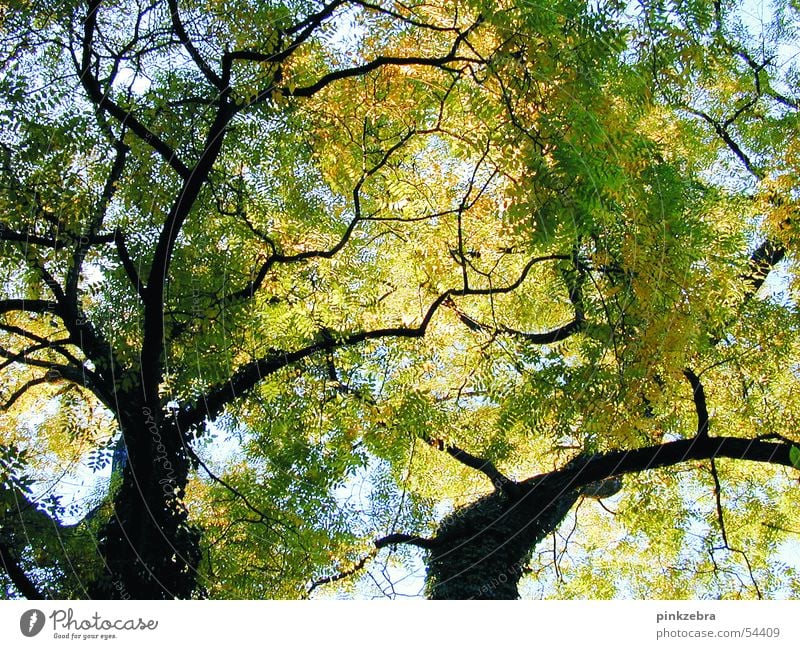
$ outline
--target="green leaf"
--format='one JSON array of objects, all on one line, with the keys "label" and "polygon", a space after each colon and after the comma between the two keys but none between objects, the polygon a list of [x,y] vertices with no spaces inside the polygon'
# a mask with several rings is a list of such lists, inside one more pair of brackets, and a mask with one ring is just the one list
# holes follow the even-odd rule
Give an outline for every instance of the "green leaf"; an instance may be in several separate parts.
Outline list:
[{"label": "green leaf", "polygon": [[791,462],[794,467],[800,469],[800,449],[796,446],[792,446],[789,452],[789,457]]}]

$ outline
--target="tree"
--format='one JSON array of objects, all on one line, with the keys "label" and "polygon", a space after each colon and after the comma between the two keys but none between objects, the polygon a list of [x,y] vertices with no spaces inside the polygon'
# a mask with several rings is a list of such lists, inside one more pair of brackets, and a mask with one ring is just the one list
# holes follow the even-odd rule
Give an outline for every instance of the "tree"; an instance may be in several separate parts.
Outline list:
[{"label": "tree", "polygon": [[[510,598],[527,573],[549,594],[767,596],[799,590],[794,566],[784,565],[781,546],[797,532],[797,329],[794,258],[797,163],[795,73],[780,47],[792,38],[797,12],[791,3],[775,5],[767,31],[753,32],[736,3],[584,3],[567,0],[545,6],[478,0],[428,3],[213,0],[91,0],[87,2],[12,2],[3,23],[1,356],[4,379],[0,551],[9,597],[298,597],[331,583],[348,584],[377,561],[410,560],[413,546],[423,549],[430,598]],[[84,507],[61,483],[79,467],[107,471]],[[630,580],[633,548],[643,563],[662,566]],[[369,494],[347,498],[356,483]]]}]

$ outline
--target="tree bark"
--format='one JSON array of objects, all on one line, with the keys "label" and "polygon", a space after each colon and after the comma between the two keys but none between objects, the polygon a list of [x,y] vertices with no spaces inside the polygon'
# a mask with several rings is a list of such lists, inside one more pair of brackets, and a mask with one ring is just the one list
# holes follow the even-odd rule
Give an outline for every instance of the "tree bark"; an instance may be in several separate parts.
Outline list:
[{"label": "tree bark", "polygon": [[708,436],[701,417],[699,427],[702,433],[695,437],[627,451],[613,451],[590,456],[580,456],[561,469],[520,482],[509,482],[472,504],[459,509],[442,521],[435,537],[424,542],[404,540],[400,534],[395,542],[388,536],[380,546],[400,542],[412,542],[429,550],[427,561],[426,594],[431,599],[515,599],[519,598],[518,585],[524,567],[536,545],[558,527],[580,495],[602,499],[616,493],[621,486],[618,476],[680,464],[687,461],[726,458],[799,468],[791,460],[792,443],[782,440],[776,443],[763,440],[727,437],[713,438]]},{"label": "tree bark", "polygon": [[98,544],[106,572],[89,587],[89,594],[94,599],[186,599],[196,596],[197,569],[200,559],[200,532],[188,523],[188,513],[182,501],[191,464],[183,437],[170,418],[144,407],[136,414],[129,412],[121,418],[127,457],[121,472],[121,483],[113,498],[113,515],[100,530]]},{"label": "tree bark", "polygon": [[518,583],[523,573],[523,569],[536,545],[560,524],[580,495],[580,489],[571,487],[569,481],[560,476],[546,476],[517,499],[504,491],[496,491],[465,507],[459,509],[442,521],[427,561],[426,593],[429,599],[519,599]]}]

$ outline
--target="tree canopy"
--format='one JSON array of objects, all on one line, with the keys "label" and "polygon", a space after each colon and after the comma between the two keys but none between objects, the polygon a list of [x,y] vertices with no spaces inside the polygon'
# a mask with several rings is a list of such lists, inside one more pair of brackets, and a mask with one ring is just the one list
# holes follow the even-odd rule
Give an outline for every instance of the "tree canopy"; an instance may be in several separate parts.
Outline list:
[{"label": "tree canopy", "polygon": [[431,598],[598,597],[788,597],[800,595],[798,476],[800,465],[800,331],[798,263],[798,7],[797,2],[675,1],[341,0],[10,0],[0,11],[0,568],[0,584],[7,598],[277,598],[396,595],[405,576],[425,565],[425,594]]}]

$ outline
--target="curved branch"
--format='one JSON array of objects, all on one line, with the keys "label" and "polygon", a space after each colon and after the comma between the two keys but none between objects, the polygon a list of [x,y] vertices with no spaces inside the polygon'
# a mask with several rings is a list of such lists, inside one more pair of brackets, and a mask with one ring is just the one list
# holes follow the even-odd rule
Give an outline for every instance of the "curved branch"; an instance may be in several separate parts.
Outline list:
[{"label": "curved branch", "polygon": [[327,335],[308,345],[292,352],[273,350],[268,356],[252,361],[236,371],[230,379],[223,384],[213,387],[199,399],[198,404],[179,413],[177,421],[180,429],[188,429],[201,423],[207,418],[212,418],[221,413],[225,405],[249,391],[265,378],[286,367],[318,353],[361,343],[370,340],[395,337],[401,338],[416,338],[424,335],[435,312],[450,293],[445,292],[433,302],[421,324],[416,327],[395,327],[362,332],[344,336],[340,340]]},{"label": "curved branch", "polygon": [[[71,343],[69,339],[64,339],[52,341],[42,339],[41,341],[15,353],[0,347],[0,357],[7,359],[0,364],[0,370],[4,369],[10,365],[17,363],[28,364],[28,357],[32,353],[46,349],[54,351],[73,363],[80,364],[74,356],[60,346]],[[0,328],[5,329],[5,326]]]},{"label": "curved branch", "polygon": [[393,545],[403,544],[412,545],[426,549],[430,549],[435,547],[439,544],[437,539],[430,539],[414,535],[398,533],[394,533],[381,538],[375,541],[375,547],[379,549]]},{"label": "curved branch", "polygon": [[56,341],[52,343],[48,339],[16,326],[0,323],[0,330],[22,337],[41,344],[67,344],[69,340]]},{"label": "curved branch", "polygon": [[[732,547],[729,542],[726,527],[721,496],[721,485],[715,461],[712,457],[711,462],[711,472],[714,485],[714,494],[718,521],[723,542],[724,549],[742,556],[748,570],[751,581],[756,591],[758,599],[763,599],[762,592],[753,572],[750,560],[746,552],[738,548]],[[712,552],[718,548],[710,548]]]},{"label": "curved branch", "polygon": [[[69,343],[79,348],[85,357],[93,361],[97,369],[97,373],[90,372],[80,363],[74,368],[28,359],[26,364],[48,368],[55,368],[63,372],[65,377],[92,390],[104,404],[108,405],[114,401],[109,397],[113,391],[113,377],[120,375],[121,371],[115,360],[112,347],[86,316],[78,304],[77,286],[73,286],[73,293],[67,293],[38,259],[34,259],[31,264],[40,274],[44,282],[53,293],[56,301],[14,299],[0,301],[0,313],[15,310],[33,311],[39,313],[51,312],[57,314],[62,320],[70,335]],[[87,375],[91,377],[91,384],[87,384],[85,380]],[[35,308],[30,308],[33,301]]]},{"label": "curved branch", "polygon": [[174,32],[200,71],[212,85],[221,90],[225,87],[221,78],[208,64],[194,45],[185,28],[180,18],[177,0],[167,0]]},{"label": "curved branch", "polygon": [[2,314],[16,311],[41,314],[54,313],[60,313],[57,303],[53,300],[14,298],[9,299],[0,300],[0,314]]},{"label": "curved branch", "polygon": [[0,540],[0,563],[10,578],[16,589],[28,600],[43,600],[45,598],[39,590],[28,577],[17,561],[13,556],[9,548]]},{"label": "curved branch", "polygon": [[115,395],[107,389],[103,377],[81,365],[73,366],[30,358],[25,360],[25,364],[32,367],[36,367],[47,370],[45,375],[28,381],[15,391],[6,403],[0,406],[0,410],[7,410],[29,389],[43,383],[52,383],[64,379],[78,386],[88,390],[113,412],[115,412]]},{"label": "curved branch", "polygon": [[[379,56],[368,63],[350,68],[341,69],[327,74],[311,85],[292,89],[285,87],[278,89],[284,97],[311,97],[329,85],[339,80],[356,77],[363,76],[372,71],[385,66],[417,66],[445,68],[448,63],[480,63],[479,59],[461,56],[456,56],[453,50],[446,55],[441,57],[432,57],[412,56],[408,57],[390,56]],[[272,89],[260,92],[253,101],[253,103],[263,101],[272,95]]]},{"label": "curved branch", "polygon": [[489,460],[473,455],[466,451],[452,444],[448,444],[440,439],[434,439],[426,436],[424,438],[427,443],[437,449],[445,452],[465,466],[476,470],[482,473],[491,480],[494,487],[499,490],[503,490],[516,483],[506,476]]},{"label": "curved branch", "polygon": [[[482,23],[483,19],[479,17],[472,25],[465,30],[460,32],[447,53],[440,57],[408,56],[379,56],[369,62],[362,65],[336,70],[324,75],[311,85],[294,88],[286,86],[276,89],[285,97],[310,97],[334,82],[344,79],[358,77],[385,66],[416,66],[445,68],[449,63],[481,63],[480,59],[461,56],[457,54],[461,44],[465,42],[470,33]],[[275,89],[273,86],[259,92],[249,105],[263,102],[271,97]]]},{"label": "curved branch", "polygon": [[757,180],[764,180],[764,172],[754,166],[750,158],[733,138],[728,130],[729,122],[721,123],[705,112],[687,105],[683,107],[687,112],[701,119],[710,125],[716,133],[723,141],[728,148],[739,160],[744,166]]},{"label": "curved branch", "polygon": [[50,381],[47,377],[39,377],[34,379],[29,380],[13,393],[5,403],[0,406],[0,411],[6,411],[11,408],[16,401],[20,398],[31,388]]},{"label": "curved branch", "polygon": [[542,480],[562,480],[566,489],[578,489],[591,483],[630,473],[672,466],[691,460],[709,460],[715,458],[724,458],[766,463],[794,468],[790,455],[791,443],[774,443],[750,439],[730,437],[706,437],[699,438],[695,437],[627,451],[612,451],[591,456],[563,469],[531,478],[521,483],[522,493],[531,494]]},{"label": "curved branch", "polygon": [[480,296],[506,294],[515,290],[523,283],[535,264],[545,261],[570,259],[564,255],[548,255],[533,258],[525,265],[517,280],[503,287],[480,289],[452,289],[444,291],[432,303],[418,326],[408,326],[390,327],[336,336],[329,334],[321,337],[312,343],[294,351],[272,350],[269,355],[249,362],[236,371],[225,383],[210,388],[199,400],[197,404],[178,413],[178,424],[181,429],[187,429],[202,423],[207,418],[213,418],[222,412],[225,405],[255,387],[261,380],[285,367],[318,353],[355,345],[368,341],[389,338],[419,338],[424,336],[435,313],[451,296]]},{"label": "curved branch", "polygon": [[120,261],[132,285],[135,289],[140,298],[144,301],[147,299],[147,292],[146,287],[143,283],[131,258],[122,232],[118,227],[114,233],[114,241]]},{"label": "curved branch", "polygon": [[741,278],[750,285],[744,296],[746,300],[756,294],[763,284],[771,271],[779,262],[783,260],[786,254],[786,250],[781,244],[769,239],[767,239],[752,253],[749,262],[750,271]]},{"label": "curved branch", "polygon": [[363,557],[349,569],[340,572],[334,575],[318,579],[312,582],[306,592],[306,597],[310,596],[312,592],[322,585],[338,582],[351,576],[364,568],[368,560],[374,557],[377,552],[378,548]]},{"label": "curved branch", "polygon": [[180,190],[165,220],[158,238],[146,283],[147,289],[144,302],[144,319],[141,358],[142,385],[146,400],[154,410],[158,408],[158,389],[163,375],[164,325],[165,321],[164,298],[175,246],[184,224],[209,176],[223,145],[228,125],[234,114],[229,98],[230,90],[227,84],[228,73],[224,70],[222,79],[226,81],[226,89],[220,92],[216,114],[206,136],[201,156],[184,181]]},{"label": "curved branch", "polygon": [[90,222],[86,231],[80,239],[72,255],[71,263],[67,270],[65,284],[65,293],[71,300],[69,307],[72,311],[79,312],[77,287],[83,270],[83,263],[91,245],[106,216],[110,204],[116,192],[124,170],[129,149],[122,141],[118,139],[114,144],[116,154],[103,187],[102,193],[93,211]]},{"label": "curved branch", "polygon": [[276,264],[286,264],[300,262],[315,259],[330,259],[340,252],[348,243],[359,223],[370,219],[362,216],[360,204],[360,193],[365,181],[376,173],[387,164],[392,155],[403,146],[415,135],[416,131],[412,129],[406,133],[394,144],[385,151],[379,161],[370,168],[364,171],[352,191],[354,210],[354,215],[338,242],[332,248],[306,251],[290,255],[286,255],[276,252],[274,243],[267,237],[261,233],[245,218],[248,227],[260,238],[268,243],[272,250],[268,258],[264,261],[254,279],[245,287],[229,295],[226,299],[231,300],[241,300],[252,298],[259,289],[271,268]]},{"label": "curved branch", "polygon": [[696,374],[691,369],[687,368],[682,372],[689,382],[693,390],[693,397],[698,420],[697,433],[697,438],[707,437],[709,430],[709,417],[704,387]]},{"label": "curved branch", "polygon": [[168,165],[181,177],[186,179],[190,176],[191,172],[178,156],[176,151],[139,121],[132,112],[124,109],[114,102],[102,88],[99,81],[91,70],[94,51],[92,47],[97,25],[97,16],[102,0],[89,0],[82,41],[82,53],[79,72],[81,82],[90,99],[95,105],[98,111],[106,112],[116,119],[120,124],[127,127],[141,140],[157,152]]},{"label": "curved branch", "polygon": [[581,318],[576,318],[565,325],[546,332],[536,333],[524,332],[516,330],[506,326],[502,327],[502,332],[516,336],[536,345],[547,345],[562,341],[585,328],[586,322]]},{"label": "curved branch", "polygon": [[[60,238],[37,235],[24,230],[20,231],[16,231],[12,229],[4,222],[0,222],[0,240],[5,241],[22,243],[26,245],[35,245],[59,250],[72,244],[73,242],[71,237],[65,235]],[[113,234],[105,234],[103,235],[95,235],[89,239],[89,244],[101,244],[113,241]]]}]

